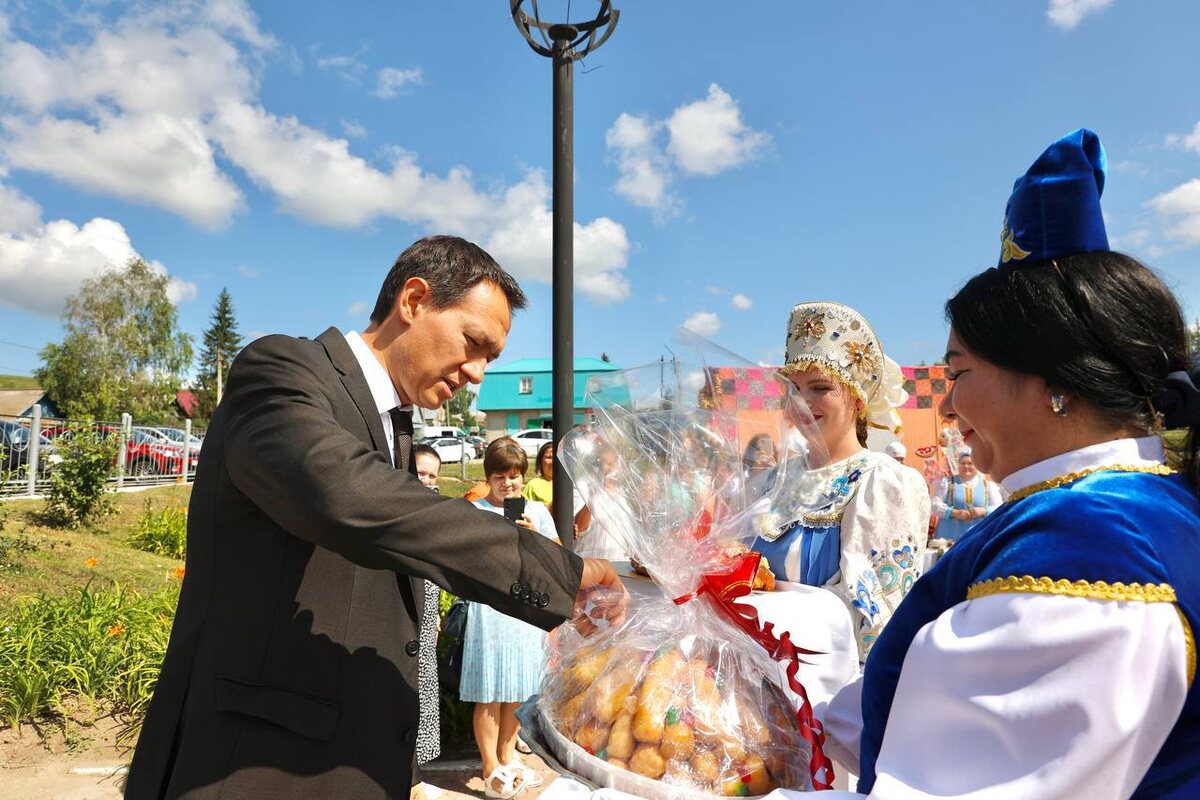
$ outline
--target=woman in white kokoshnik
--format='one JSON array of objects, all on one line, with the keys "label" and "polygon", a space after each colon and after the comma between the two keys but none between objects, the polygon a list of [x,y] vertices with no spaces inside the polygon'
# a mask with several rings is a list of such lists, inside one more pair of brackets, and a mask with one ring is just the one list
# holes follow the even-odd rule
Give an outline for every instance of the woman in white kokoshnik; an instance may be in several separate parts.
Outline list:
[{"label": "woman in white kokoshnik", "polygon": [[899,367],[883,353],[878,337],[858,311],[836,302],[809,302],[795,306],[788,321],[784,373],[792,382],[808,406],[829,454],[829,464],[805,473],[780,506],[762,520],[754,549],[763,554],[778,579],[831,589],[848,604],[854,622],[860,661],[864,661],[883,626],[921,572],[930,510],[929,493],[921,474],[889,457],[865,449],[868,426],[898,432],[901,424],[895,409],[907,399]]}]

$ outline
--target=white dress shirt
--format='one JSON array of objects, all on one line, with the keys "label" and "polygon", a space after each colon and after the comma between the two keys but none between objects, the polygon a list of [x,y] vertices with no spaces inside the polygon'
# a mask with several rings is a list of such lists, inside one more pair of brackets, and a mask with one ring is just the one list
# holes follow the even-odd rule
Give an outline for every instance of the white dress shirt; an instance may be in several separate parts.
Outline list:
[{"label": "white dress shirt", "polygon": [[386,442],[394,465],[395,459],[392,421],[390,411],[397,408],[412,412],[412,405],[404,405],[387,372],[358,332],[351,331],[345,334],[345,338],[362,370],[382,422]]}]

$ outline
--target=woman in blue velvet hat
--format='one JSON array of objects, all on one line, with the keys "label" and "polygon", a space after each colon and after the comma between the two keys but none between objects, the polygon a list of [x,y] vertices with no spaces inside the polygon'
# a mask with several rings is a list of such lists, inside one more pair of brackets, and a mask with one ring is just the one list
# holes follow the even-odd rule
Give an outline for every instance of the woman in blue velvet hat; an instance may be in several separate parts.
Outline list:
[{"label": "woman in blue velvet hat", "polygon": [[[1016,184],[1006,214],[999,265],[972,278],[945,306],[951,326],[947,356],[954,383],[941,412],[956,421],[980,469],[1000,479],[1009,499],[956,544],[912,589],[876,642],[860,682],[837,694],[826,710],[827,752],[860,768],[859,792],[871,798],[1089,798],[1200,798],[1200,691],[1196,684],[1195,630],[1200,623],[1200,392],[1178,301],[1154,273],[1132,258],[1109,250],[1099,203],[1105,175],[1104,153],[1095,134],[1081,129],[1054,143]],[[1176,429],[1184,444],[1171,460],[1164,452],[1162,429]]]}]

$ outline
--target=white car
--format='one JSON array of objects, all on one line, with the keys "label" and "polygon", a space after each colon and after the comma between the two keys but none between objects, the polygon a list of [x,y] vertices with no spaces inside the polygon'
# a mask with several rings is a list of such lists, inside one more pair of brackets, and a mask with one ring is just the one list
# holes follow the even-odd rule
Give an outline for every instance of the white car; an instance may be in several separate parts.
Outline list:
[{"label": "white car", "polygon": [[464,447],[463,440],[450,437],[443,437],[434,439],[427,439],[422,442],[432,447],[437,452],[442,463],[457,463],[471,459],[472,452]]},{"label": "white car", "polygon": [[522,448],[530,459],[536,458],[539,449],[545,444],[553,440],[553,431],[550,429],[530,429],[512,435],[512,437]]}]

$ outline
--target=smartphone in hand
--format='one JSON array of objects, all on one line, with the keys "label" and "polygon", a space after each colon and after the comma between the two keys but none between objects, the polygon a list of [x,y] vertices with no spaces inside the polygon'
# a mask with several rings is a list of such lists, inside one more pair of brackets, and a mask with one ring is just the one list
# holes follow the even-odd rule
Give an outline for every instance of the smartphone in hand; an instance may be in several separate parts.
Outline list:
[{"label": "smartphone in hand", "polygon": [[520,520],[525,513],[526,501],[525,497],[516,497],[504,498],[504,515],[506,519],[515,522]]}]

